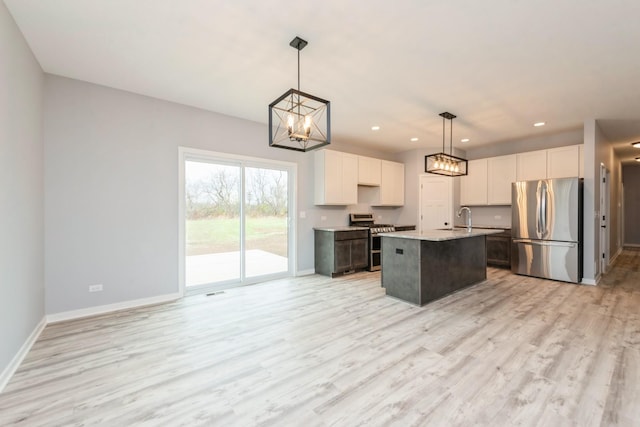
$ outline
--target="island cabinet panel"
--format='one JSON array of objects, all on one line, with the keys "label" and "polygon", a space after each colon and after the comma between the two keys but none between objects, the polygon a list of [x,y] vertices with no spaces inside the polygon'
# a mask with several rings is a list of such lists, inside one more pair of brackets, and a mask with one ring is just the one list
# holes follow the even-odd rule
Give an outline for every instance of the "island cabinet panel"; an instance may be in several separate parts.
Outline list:
[{"label": "island cabinet panel", "polygon": [[383,254],[381,266],[381,275],[383,287],[388,283],[392,282],[393,286],[387,286],[385,290],[387,295],[418,305],[422,305],[421,298],[420,263],[420,240],[404,239],[382,237],[382,252]]},{"label": "island cabinet panel", "polygon": [[318,230],[316,229],[314,234],[315,264],[315,269],[316,273],[333,277],[337,275],[363,270],[368,267],[368,230],[346,231],[336,231]]},{"label": "island cabinet panel", "polygon": [[511,237],[510,230],[505,230],[504,232],[499,234],[489,235],[486,237],[487,241],[487,265],[489,266],[510,268],[511,264]]},{"label": "island cabinet panel", "polygon": [[486,279],[486,240],[484,234],[470,237],[441,241],[434,241],[387,236],[382,237],[382,284],[387,295],[418,305],[422,305],[456,291]]}]

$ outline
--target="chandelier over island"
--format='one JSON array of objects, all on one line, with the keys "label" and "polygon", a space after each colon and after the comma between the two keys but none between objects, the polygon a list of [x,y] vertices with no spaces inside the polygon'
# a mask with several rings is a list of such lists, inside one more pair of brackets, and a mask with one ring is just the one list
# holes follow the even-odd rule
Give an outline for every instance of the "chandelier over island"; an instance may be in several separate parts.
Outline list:
[{"label": "chandelier over island", "polygon": [[[435,174],[453,177],[467,175],[468,171],[467,167],[468,163],[466,159],[458,157],[452,155],[452,124],[453,120],[456,116],[448,112],[444,112],[439,114],[443,119],[443,139],[442,152],[425,156],[425,172]],[[445,153],[445,121],[450,120],[450,138],[449,153]]]},{"label": "chandelier over island", "polygon": [[289,44],[298,51],[298,89],[290,89],[269,105],[269,146],[305,152],[330,144],[330,102],[310,94],[300,91],[300,51],[309,43],[297,36]]}]

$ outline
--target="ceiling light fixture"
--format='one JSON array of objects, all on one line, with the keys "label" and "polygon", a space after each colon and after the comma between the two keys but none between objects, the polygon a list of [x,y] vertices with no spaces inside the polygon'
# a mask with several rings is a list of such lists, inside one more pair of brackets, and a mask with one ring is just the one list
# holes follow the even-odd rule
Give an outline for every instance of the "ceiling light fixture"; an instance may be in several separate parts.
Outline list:
[{"label": "ceiling light fixture", "polygon": [[409,140],[412,142],[417,142],[419,139],[417,137],[413,137]]},{"label": "ceiling light fixture", "polygon": [[532,126],[537,127],[545,126],[546,122],[536,122],[538,123],[534,123],[534,125]]},{"label": "ceiling light fixture", "polygon": [[640,162],[640,157],[636,157],[635,160],[635,161]]},{"label": "ceiling light fixture", "polygon": [[269,105],[269,146],[305,152],[330,144],[330,102],[309,94],[300,91],[300,51],[309,43],[297,36],[289,44],[298,51],[298,88],[289,90]]},{"label": "ceiling light fixture", "polygon": [[465,139],[461,139],[461,142],[465,143],[470,141],[470,139],[468,138],[463,138]]},{"label": "ceiling light fixture", "polygon": [[[468,174],[468,163],[466,159],[458,157],[452,155],[452,121],[456,116],[448,112],[444,112],[439,115],[443,118],[443,141],[442,152],[425,156],[425,172],[435,174],[447,176],[462,176]],[[450,120],[450,141],[449,154],[445,153],[445,120]]]},{"label": "ceiling light fixture", "polygon": [[632,146],[636,148],[640,148],[640,140],[639,142],[635,142],[631,144]]},{"label": "ceiling light fixture", "polygon": [[376,131],[380,130],[380,126],[372,126],[371,129],[372,131]]}]

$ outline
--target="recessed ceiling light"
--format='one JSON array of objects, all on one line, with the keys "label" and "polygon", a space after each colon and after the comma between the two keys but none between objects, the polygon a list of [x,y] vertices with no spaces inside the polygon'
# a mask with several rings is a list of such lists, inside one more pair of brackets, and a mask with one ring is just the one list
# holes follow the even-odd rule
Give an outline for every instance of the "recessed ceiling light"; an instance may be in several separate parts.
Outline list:
[{"label": "recessed ceiling light", "polygon": [[375,125],[377,126],[372,126],[371,129],[372,131],[376,131],[380,130],[380,126],[379,126]]},{"label": "recessed ceiling light", "polygon": [[410,140],[410,141],[415,142],[419,140],[417,137],[412,137]]},{"label": "recessed ceiling light", "polygon": [[636,157],[635,160],[638,162],[640,162],[640,157]]},{"label": "recessed ceiling light", "polygon": [[469,142],[470,140],[469,138],[465,138],[460,140],[462,141],[461,142],[465,143],[463,142]]},{"label": "recessed ceiling light", "polygon": [[547,123],[543,122],[537,122],[536,124],[535,122],[533,126],[536,127],[540,127],[545,125]]},{"label": "recessed ceiling light", "polygon": [[631,144],[632,146],[636,148],[640,148],[640,140],[639,142],[635,142]]}]

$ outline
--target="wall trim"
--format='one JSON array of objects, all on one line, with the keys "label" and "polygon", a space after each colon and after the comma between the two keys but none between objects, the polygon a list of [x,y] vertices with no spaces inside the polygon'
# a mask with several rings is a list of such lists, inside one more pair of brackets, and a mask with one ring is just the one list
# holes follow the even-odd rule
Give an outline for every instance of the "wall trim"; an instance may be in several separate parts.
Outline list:
[{"label": "wall trim", "polygon": [[636,244],[626,243],[622,246],[624,247],[639,248],[640,248],[640,244]]},{"label": "wall trim", "polygon": [[299,270],[296,272],[295,277],[297,277],[311,275],[315,274],[315,269],[313,268],[314,269]]},{"label": "wall trim", "polygon": [[179,292],[162,295],[153,297],[127,301],[111,304],[92,307],[87,308],[51,314],[46,316],[47,324],[83,318],[124,310],[174,301],[180,299],[183,295]]},{"label": "wall trim", "polygon": [[597,286],[601,276],[599,275],[594,279],[588,279],[584,278],[582,279],[581,284],[585,285],[596,286]]},{"label": "wall trim", "polygon": [[0,375],[0,393],[2,393],[4,389],[30,350],[33,345],[36,341],[47,324],[46,316],[43,316],[41,320],[32,332],[19,350],[8,365]]},{"label": "wall trim", "polygon": [[[271,167],[278,166],[289,173],[289,184],[288,195],[289,203],[288,218],[289,222],[288,243],[289,247],[287,277],[293,277],[297,276],[298,240],[298,220],[296,215],[298,203],[298,164],[290,161],[275,160],[229,153],[192,148],[178,145],[178,275],[179,292],[183,295],[189,294],[186,284],[186,267],[185,263],[186,253],[186,231],[185,222],[186,214],[185,191],[185,161],[217,162],[226,163],[231,162],[241,168],[250,167]],[[243,277],[240,285],[247,285],[255,283]],[[270,280],[269,275],[260,276],[259,281]]]},{"label": "wall trim", "polygon": [[622,247],[619,247],[615,254],[609,259],[609,261],[608,266],[612,266],[615,261],[617,258],[622,252]]}]

